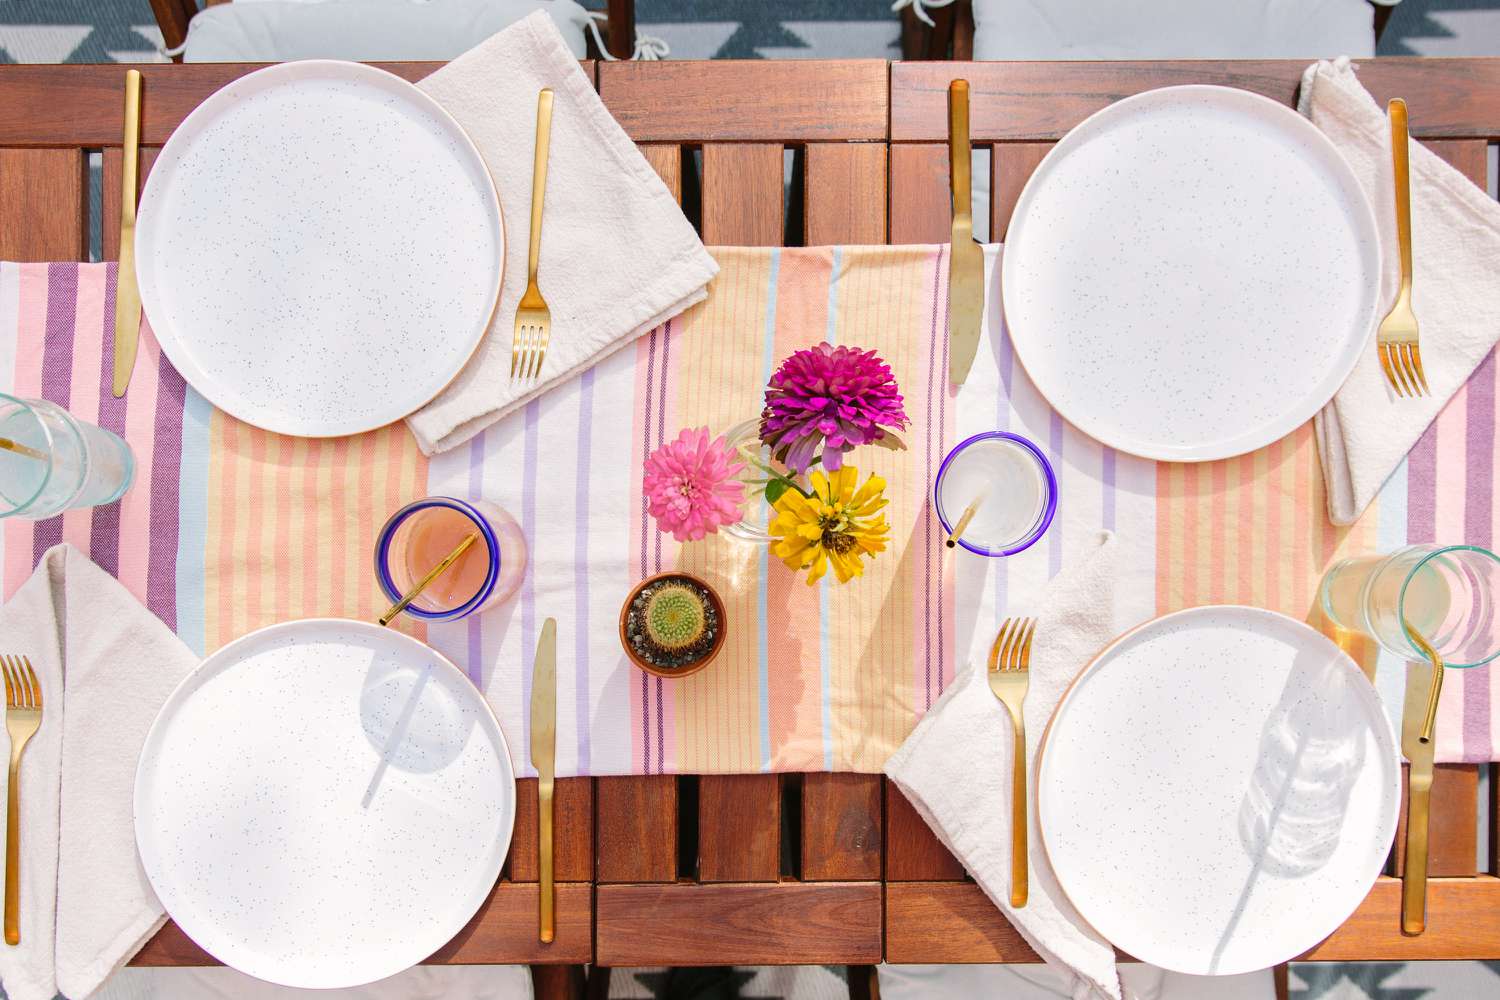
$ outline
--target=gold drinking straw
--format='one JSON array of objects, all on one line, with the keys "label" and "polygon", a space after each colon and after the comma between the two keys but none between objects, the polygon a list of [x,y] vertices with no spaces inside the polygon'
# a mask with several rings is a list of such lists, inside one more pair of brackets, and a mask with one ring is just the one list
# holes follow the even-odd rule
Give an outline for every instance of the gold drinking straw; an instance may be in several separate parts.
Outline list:
[{"label": "gold drinking straw", "polygon": [[43,452],[7,438],[0,437],[0,450],[5,450],[38,460],[46,460],[47,455]]},{"label": "gold drinking straw", "polygon": [[388,609],[378,620],[379,625],[386,626],[432,583],[435,579],[451,566],[478,538],[478,532],[471,532],[399,601]]},{"label": "gold drinking straw", "polygon": [[946,540],[946,545],[949,549],[956,547],[959,538],[967,528],[986,496],[982,494],[968,505]]},{"label": "gold drinking straw", "polygon": [[1419,736],[1419,741],[1424,744],[1430,742],[1435,724],[1435,719],[1443,679],[1444,667],[1443,661],[1425,637],[1419,632],[1403,616],[1403,628],[1416,646],[1431,661],[1433,668],[1433,680],[1431,685],[1423,723]]}]

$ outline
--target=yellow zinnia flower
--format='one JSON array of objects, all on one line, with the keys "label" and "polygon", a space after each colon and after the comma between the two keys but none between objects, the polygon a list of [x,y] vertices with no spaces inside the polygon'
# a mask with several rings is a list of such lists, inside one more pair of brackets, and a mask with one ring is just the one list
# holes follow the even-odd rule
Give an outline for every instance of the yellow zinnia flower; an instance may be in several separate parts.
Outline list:
[{"label": "yellow zinnia flower", "polygon": [[826,474],[816,470],[809,475],[814,496],[810,498],[791,488],[781,495],[773,505],[776,512],[768,530],[777,538],[771,543],[771,552],[793,570],[808,569],[808,585],[816,584],[831,563],[840,584],[862,573],[864,556],[884,551],[889,527],[883,516],[875,516],[888,503],[883,496],[884,480],[872,474],[856,492],[859,471],[850,465]]}]

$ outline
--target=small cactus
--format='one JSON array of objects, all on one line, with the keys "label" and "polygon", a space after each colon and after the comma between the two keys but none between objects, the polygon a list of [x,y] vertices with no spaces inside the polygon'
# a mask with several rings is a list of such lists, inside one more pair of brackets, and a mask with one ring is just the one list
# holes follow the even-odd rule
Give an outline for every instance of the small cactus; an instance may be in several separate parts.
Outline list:
[{"label": "small cactus", "polygon": [[644,624],[646,633],[651,642],[666,651],[677,651],[693,645],[702,637],[707,627],[706,609],[702,597],[693,589],[681,583],[669,583],[657,588],[650,596],[645,607]]}]

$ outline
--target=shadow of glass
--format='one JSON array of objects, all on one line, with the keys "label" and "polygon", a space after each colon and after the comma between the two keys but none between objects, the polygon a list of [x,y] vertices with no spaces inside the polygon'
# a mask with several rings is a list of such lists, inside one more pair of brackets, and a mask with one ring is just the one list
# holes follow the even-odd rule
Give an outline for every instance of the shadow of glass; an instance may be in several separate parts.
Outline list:
[{"label": "shadow of glass", "polygon": [[362,799],[362,806],[369,807],[389,767],[410,773],[433,773],[453,762],[461,754],[476,721],[474,713],[465,710],[446,678],[431,662],[420,666],[403,665],[378,657],[372,661],[361,692],[360,715],[364,735],[379,755],[379,762]]}]

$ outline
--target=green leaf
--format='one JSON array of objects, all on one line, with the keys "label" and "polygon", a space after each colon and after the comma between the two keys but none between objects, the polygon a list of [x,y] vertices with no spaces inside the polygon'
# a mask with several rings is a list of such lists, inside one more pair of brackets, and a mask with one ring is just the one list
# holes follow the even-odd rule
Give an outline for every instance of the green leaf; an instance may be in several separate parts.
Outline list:
[{"label": "green leaf", "polygon": [[779,498],[784,494],[791,484],[785,479],[774,479],[767,483],[765,489],[765,494],[767,502],[774,505]]}]

